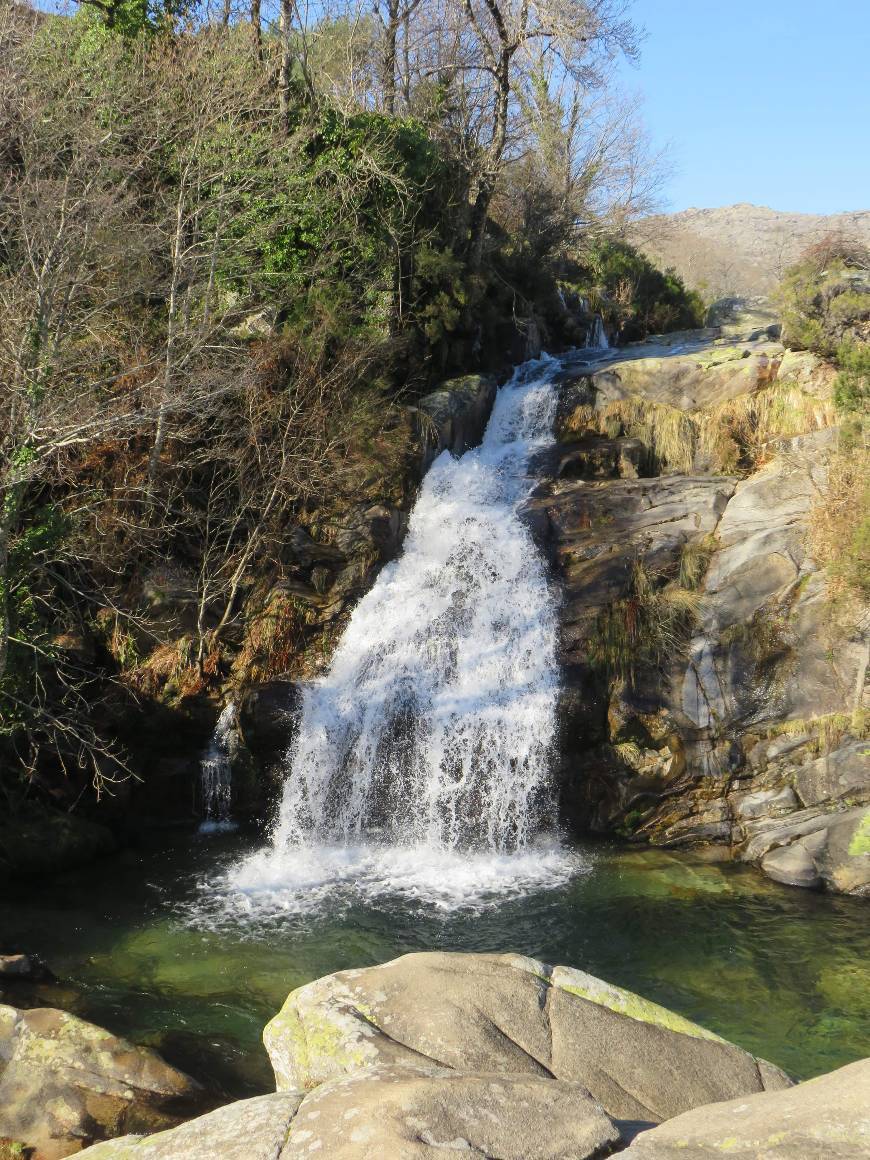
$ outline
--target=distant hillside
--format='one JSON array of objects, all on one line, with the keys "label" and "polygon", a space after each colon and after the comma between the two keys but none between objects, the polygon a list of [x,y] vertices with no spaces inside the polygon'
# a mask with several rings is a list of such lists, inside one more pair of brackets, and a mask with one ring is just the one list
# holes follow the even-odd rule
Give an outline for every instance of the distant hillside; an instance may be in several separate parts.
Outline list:
[{"label": "distant hillside", "polygon": [[794,261],[809,244],[829,233],[840,233],[870,245],[870,209],[828,216],[776,211],[765,207],[743,203],[714,209],[689,209],[678,213],[652,216],[635,224],[630,239],[660,266],[675,268],[688,285],[710,297],[769,293],[778,282],[784,268]]}]

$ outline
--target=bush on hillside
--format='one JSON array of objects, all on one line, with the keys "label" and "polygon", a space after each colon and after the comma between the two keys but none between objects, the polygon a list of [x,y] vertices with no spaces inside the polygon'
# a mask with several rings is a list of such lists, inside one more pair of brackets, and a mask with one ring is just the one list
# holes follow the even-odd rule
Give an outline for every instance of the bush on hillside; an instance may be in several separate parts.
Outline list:
[{"label": "bush on hillside", "polygon": [[578,258],[576,266],[566,273],[565,286],[585,299],[593,311],[601,314],[609,331],[621,342],[638,341],[653,333],[663,333],[703,326],[705,307],[700,295],[688,289],[674,270],[661,271],[637,249],[623,240],[599,239],[589,244]]}]

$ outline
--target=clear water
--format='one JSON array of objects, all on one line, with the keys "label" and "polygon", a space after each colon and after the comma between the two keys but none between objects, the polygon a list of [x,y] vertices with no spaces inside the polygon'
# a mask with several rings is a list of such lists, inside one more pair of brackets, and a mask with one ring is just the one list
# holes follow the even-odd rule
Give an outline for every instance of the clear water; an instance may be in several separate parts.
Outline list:
[{"label": "clear water", "polygon": [[469,906],[428,896],[357,891],[352,877],[307,909],[248,914],[202,909],[206,883],[252,849],[245,837],[217,834],[203,840],[178,836],[172,843],[95,864],[45,884],[17,884],[0,899],[0,941],[41,953],[64,982],[31,997],[31,1001],[65,1006],[139,1042],[150,1044],[229,1098],[269,1090],[272,1076],[260,1042],[261,1030],[291,989],[333,970],[379,962],[412,950],[516,951],[586,969],[679,1011],[805,1078],[870,1053],[870,926],[866,902],[819,895],[776,885],[748,867],[708,864],[692,855],[601,846],[575,848],[572,876],[497,895],[476,888]]}]

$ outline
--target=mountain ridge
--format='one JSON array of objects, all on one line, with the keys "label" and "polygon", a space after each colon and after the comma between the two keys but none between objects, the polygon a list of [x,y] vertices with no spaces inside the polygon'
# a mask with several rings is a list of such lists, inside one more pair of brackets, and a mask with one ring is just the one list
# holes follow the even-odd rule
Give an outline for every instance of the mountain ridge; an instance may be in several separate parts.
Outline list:
[{"label": "mountain ridge", "polygon": [[658,265],[674,268],[689,286],[711,297],[768,294],[774,289],[786,267],[795,261],[806,248],[829,234],[839,234],[870,246],[870,209],[858,209],[829,215],[779,210],[747,202],[709,208],[692,207],[674,213],[652,215],[635,223],[630,230],[630,240]]}]

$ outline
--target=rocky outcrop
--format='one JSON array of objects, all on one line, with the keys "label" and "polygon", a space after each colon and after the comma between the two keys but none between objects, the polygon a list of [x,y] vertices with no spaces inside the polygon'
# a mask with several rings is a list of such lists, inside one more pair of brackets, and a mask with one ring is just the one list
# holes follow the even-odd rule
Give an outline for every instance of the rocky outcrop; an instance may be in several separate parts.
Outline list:
[{"label": "rocky outcrop", "polygon": [[571,968],[550,966],[520,955],[410,954],[383,966],[334,974],[295,991],[263,1034],[280,1089],[307,1089],[370,1066],[451,1068],[458,1073],[506,1073],[583,1085],[610,1115],[619,1119],[659,1122],[701,1103],[789,1084],[784,1073],[685,1019],[635,995]]},{"label": "rocky outcrop", "polygon": [[60,870],[84,864],[117,849],[117,840],[107,827],[77,815],[25,804],[13,812],[5,812],[0,821],[0,881],[14,874],[38,875],[55,873]]},{"label": "rocky outcrop", "polygon": [[487,1074],[457,1074],[446,1069],[372,1067],[321,1086],[311,1093],[285,1092],[236,1103],[177,1129],[147,1138],[130,1136],[88,1149],[87,1160],[212,1160],[297,1160],[314,1155],[336,1160],[437,1160],[447,1151],[500,1160],[593,1160],[610,1154],[621,1139],[618,1129],[581,1086],[531,1077]]},{"label": "rocky outcrop", "polygon": [[829,460],[836,449],[831,370],[814,355],[786,353],[764,326],[741,338],[736,320],[723,338],[715,330],[672,336],[605,356],[566,359],[556,447],[538,464],[541,481],[528,507],[531,521],[551,551],[562,586],[562,653],[567,679],[563,710],[561,781],[565,811],[579,827],[667,845],[710,841],[728,846],[735,857],[754,862],[777,881],[856,894],[870,893],[870,858],[865,850],[870,777],[862,732],[868,649],[865,612],[853,603],[832,604],[825,573],[811,554],[807,533],[825,492]]},{"label": "rocky outcrop", "polygon": [[336,973],[293,992],[265,1034],[280,1089],[277,1093],[235,1103],[169,1131],[124,1137],[96,1145],[81,1154],[89,1160],[295,1160],[314,1155],[339,1160],[436,1160],[453,1151],[485,1160],[596,1160],[616,1153],[659,1160],[727,1155],[805,1160],[823,1155],[848,1160],[865,1156],[869,1130],[865,1092],[870,1060],[794,1088],[781,1071],[668,1010],[577,970],[513,955],[411,954],[380,967]]},{"label": "rocky outcrop", "polygon": [[128,1132],[148,1132],[170,1127],[202,1108],[204,1100],[199,1084],[165,1063],[155,1052],[134,1046],[104,1030],[67,1013],[47,1007],[23,1011],[0,1004],[0,1147],[4,1137],[21,1145],[20,1155],[31,1155],[33,1160],[55,1160],[78,1152],[92,1142]]},{"label": "rocky outcrop", "polygon": [[706,1160],[718,1156],[736,1160],[808,1160],[845,1160],[870,1154],[870,1060],[863,1060],[784,1091],[766,1093],[692,1110],[655,1129],[642,1133],[624,1154],[627,1160]]},{"label": "rocky outcrop", "polygon": [[421,418],[421,431],[424,441],[424,462],[426,468],[441,451],[448,450],[455,455],[460,455],[481,441],[495,398],[497,387],[495,378],[488,375],[468,375],[444,383],[440,388],[421,399],[417,406],[417,412]]}]

